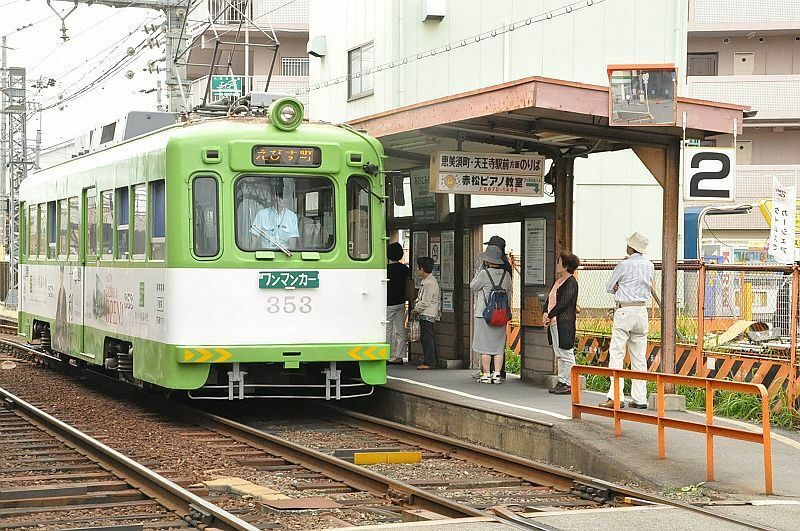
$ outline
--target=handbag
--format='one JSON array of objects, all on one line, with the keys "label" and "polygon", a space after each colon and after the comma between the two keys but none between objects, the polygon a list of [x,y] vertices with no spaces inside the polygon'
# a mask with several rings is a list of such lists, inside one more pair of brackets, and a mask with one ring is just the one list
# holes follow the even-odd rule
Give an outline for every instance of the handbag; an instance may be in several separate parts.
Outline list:
[{"label": "handbag", "polygon": [[407,340],[410,342],[415,342],[420,341],[421,335],[421,330],[420,323],[417,317],[411,316],[408,320],[406,326],[406,330]]}]

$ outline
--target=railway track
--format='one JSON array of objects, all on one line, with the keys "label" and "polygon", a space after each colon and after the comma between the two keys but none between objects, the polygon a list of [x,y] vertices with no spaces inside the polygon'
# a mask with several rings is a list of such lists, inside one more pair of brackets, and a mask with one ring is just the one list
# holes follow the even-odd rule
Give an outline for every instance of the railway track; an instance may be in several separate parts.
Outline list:
[{"label": "railway track", "polygon": [[18,326],[16,321],[8,318],[0,317],[0,334],[13,335],[17,335]]},{"label": "railway track", "polygon": [[[745,521],[720,515],[703,508],[681,503],[618,486],[465,442],[363,415],[325,406],[323,418],[307,419],[275,419],[240,422],[172,402],[161,402],[158,417],[151,415],[154,428],[162,421],[170,423],[183,436],[206,442],[239,458],[239,464],[249,464],[259,472],[257,483],[277,485],[290,501],[258,502],[259,509],[268,511],[279,524],[287,508],[304,508],[308,510],[336,507],[336,515],[322,513],[339,525],[400,521],[403,513],[412,510],[454,518],[491,515],[515,528],[530,529],[551,529],[529,518],[539,511],[652,504],[669,505],[760,530],[764,528]],[[417,464],[360,466],[353,463],[356,453],[418,451],[423,461]],[[50,356],[10,340],[0,339],[0,346],[24,356]],[[346,518],[354,512],[381,517],[359,522]]]},{"label": "railway track", "polygon": [[3,465],[0,474],[0,529],[56,528],[145,525],[152,529],[203,529],[211,526],[222,529],[251,531],[256,528],[183,487],[117,452],[84,433],[64,423],[4,389],[0,388],[4,409],[0,411],[0,457]]}]

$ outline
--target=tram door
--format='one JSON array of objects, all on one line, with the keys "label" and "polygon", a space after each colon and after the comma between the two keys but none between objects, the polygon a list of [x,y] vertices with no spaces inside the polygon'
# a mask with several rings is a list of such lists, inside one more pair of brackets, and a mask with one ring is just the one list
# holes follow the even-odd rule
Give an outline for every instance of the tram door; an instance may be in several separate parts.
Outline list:
[{"label": "tram door", "polygon": [[79,289],[80,297],[80,321],[81,325],[80,340],[80,352],[97,356],[99,352],[87,352],[86,328],[90,324],[87,320],[87,301],[93,301],[93,293],[86,293],[92,284],[85,279],[91,268],[97,268],[97,200],[95,188],[84,189],[82,201],[83,221],[83,243],[81,252],[80,283]]}]

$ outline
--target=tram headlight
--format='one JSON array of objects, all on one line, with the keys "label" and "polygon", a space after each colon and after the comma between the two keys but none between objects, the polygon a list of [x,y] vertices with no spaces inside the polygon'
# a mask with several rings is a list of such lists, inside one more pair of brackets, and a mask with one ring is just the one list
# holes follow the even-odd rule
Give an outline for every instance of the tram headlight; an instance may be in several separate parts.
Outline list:
[{"label": "tram headlight", "polygon": [[293,106],[287,104],[283,106],[280,110],[280,120],[285,124],[291,123],[294,119],[296,115],[296,112]]},{"label": "tram headlight", "polygon": [[272,124],[279,129],[286,131],[291,131],[297,128],[303,120],[303,105],[298,101],[292,98],[283,98],[274,102],[270,107],[268,113]]}]

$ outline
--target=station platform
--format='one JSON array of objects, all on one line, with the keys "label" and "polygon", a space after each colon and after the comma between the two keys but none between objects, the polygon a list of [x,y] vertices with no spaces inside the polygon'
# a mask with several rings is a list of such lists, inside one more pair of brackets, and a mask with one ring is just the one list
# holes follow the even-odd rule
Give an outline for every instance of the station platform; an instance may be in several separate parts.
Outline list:
[{"label": "station platform", "polygon": [[[666,432],[667,458],[659,461],[655,426],[622,421],[622,436],[614,437],[612,419],[585,414],[582,420],[572,420],[570,396],[556,396],[511,374],[502,385],[480,384],[472,376],[476,370],[443,370],[417,371],[414,365],[390,366],[388,385],[376,389],[375,395],[358,406],[362,410],[389,419],[496,448],[513,454],[554,464],[606,480],[667,492],[704,482],[706,468],[705,435],[670,429]],[[756,498],[764,493],[763,454],[762,445],[715,437],[715,481],[707,484],[710,489],[733,495]],[[772,428],[772,452],[774,491],[777,497],[800,497],[800,482],[795,481],[800,471],[800,437],[798,433]],[[760,427],[733,419],[715,418],[715,423],[760,431]],[[584,390],[582,396],[583,403],[596,404],[605,399],[603,394]],[[695,420],[704,414],[693,412],[669,412],[670,416]],[[800,512],[800,504],[783,509]]]}]

